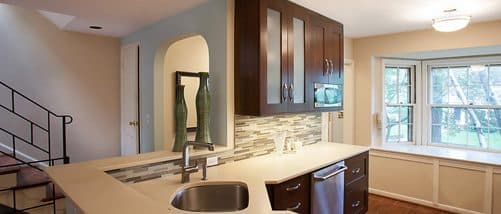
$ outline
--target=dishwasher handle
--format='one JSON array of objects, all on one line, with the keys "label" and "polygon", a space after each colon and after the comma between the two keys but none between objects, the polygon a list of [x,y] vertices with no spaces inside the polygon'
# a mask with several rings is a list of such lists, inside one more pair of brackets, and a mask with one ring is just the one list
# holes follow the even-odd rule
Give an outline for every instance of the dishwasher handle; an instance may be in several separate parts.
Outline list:
[{"label": "dishwasher handle", "polygon": [[324,176],[320,176],[314,175],[314,179],[323,181],[324,180],[328,179],[347,170],[348,168],[348,167],[343,165],[343,166],[340,167],[340,168],[333,172],[329,174]]}]

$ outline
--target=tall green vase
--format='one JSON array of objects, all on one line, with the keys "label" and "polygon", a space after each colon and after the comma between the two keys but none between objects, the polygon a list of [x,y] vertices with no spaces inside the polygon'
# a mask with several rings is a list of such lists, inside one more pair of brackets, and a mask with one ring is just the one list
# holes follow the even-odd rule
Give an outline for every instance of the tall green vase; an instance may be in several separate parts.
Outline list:
[{"label": "tall green vase", "polygon": [[184,96],[184,85],[177,85],[176,92],[175,115],[175,139],[174,146],[172,150],[174,152],[181,152],[183,148],[184,143],[187,141],[187,107]]},{"label": "tall green vase", "polygon": [[211,99],[208,87],[208,82],[209,74],[206,72],[199,72],[200,83],[199,84],[199,88],[197,92],[196,99],[197,123],[197,130],[195,140],[199,142],[203,142],[212,144],[213,143],[210,136],[209,123],[210,125],[210,109]]}]

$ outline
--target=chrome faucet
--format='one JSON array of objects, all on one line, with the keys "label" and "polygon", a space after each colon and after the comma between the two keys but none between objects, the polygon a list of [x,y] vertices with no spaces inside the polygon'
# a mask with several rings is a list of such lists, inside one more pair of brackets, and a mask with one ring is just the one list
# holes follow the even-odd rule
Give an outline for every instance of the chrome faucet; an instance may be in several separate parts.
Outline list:
[{"label": "chrome faucet", "polygon": [[[195,165],[190,165],[189,150],[189,146],[194,145],[192,146],[204,147],[208,148],[209,151],[214,151],[214,145],[212,144],[193,141],[188,141],[184,144],[183,148],[182,161],[183,161],[182,170],[182,178],[181,183],[186,183],[190,181],[190,174],[198,171],[198,163],[194,164]],[[202,180],[207,180],[207,162],[206,158],[203,164],[203,176]]]}]

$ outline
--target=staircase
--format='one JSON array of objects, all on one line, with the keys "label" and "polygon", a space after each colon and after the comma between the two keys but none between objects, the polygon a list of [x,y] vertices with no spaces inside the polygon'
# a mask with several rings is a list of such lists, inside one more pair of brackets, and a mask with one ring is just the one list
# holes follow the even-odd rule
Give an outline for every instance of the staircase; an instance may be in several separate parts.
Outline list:
[{"label": "staircase", "polygon": [[[56,114],[4,83],[0,80],[0,91],[3,96],[0,101],[0,124],[0,214],[17,213],[54,213],[59,212],[61,207],[59,199],[65,198],[57,186],[53,184],[43,169],[55,165],[70,163],[66,151],[66,126],[74,121],[70,115],[60,115]],[[26,114],[26,109],[36,109]],[[44,120],[39,120],[41,115]],[[7,94],[8,100],[4,99]]]}]

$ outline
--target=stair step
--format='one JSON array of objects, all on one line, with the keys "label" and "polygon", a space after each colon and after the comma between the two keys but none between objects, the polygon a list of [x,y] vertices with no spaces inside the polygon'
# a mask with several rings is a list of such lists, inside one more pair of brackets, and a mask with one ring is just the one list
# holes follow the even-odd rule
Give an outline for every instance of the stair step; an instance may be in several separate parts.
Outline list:
[{"label": "stair step", "polygon": [[65,198],[64,194],[63,194],[61,189],[56,185],[54,185],[55,187],[55,198],[53,198],[53,192],[52,194],[53,188],[53,184],[51,183],[52,184],[48,184],[46,188],[46,197],[41,200],[41,202],[48,202],[54,200],[52,199],[56,200],[60,199]]},{"label": "stair step", "polygon": [[19,171],[20,167],[21,166],[15,166],[5,167],[5,166],[14,164],[18,163],[18,161],[11,157],[6,155],[1,155],[0,158],[0,164],[1,162],[0,169],[0,175],[2,175],[16,173]]},{"label": "stair step", "polygon": [[35,168],[31,167],[22,167],[17,174],[17,186],[14,187],[14,189],[23,189],[40,186],[46,185],[50,183],[50,180],[46,173]]},{"label": "stair step", "polygon": [[27,214],[27,213],[22,211],[16,210],[14,208],[1,204],[0,205],[0,214]]}]

